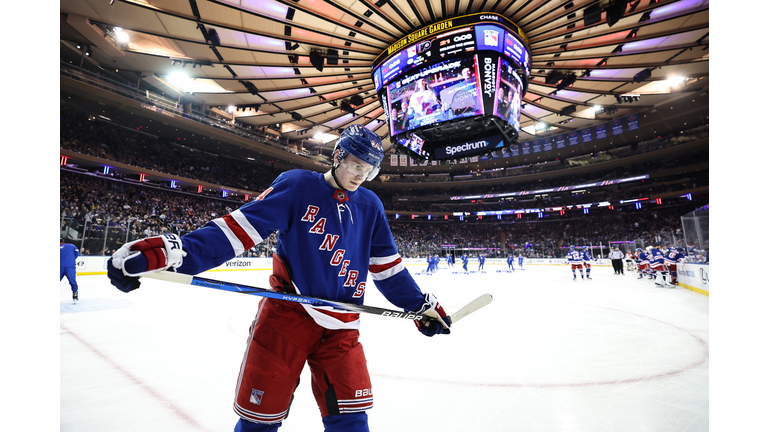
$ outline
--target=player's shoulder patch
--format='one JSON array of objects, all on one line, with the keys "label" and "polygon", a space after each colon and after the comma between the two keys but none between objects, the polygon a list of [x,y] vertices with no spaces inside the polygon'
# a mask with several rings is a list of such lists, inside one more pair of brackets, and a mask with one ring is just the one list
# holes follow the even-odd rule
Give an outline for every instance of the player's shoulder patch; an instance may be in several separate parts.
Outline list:
[{"label": "player's shoulder patch", "polygon": [[269,187],[269,188],[263,191],[259,196],[255,198],[255,201],[260,201],[264,199],[268,194],[274,190],[274,188],[273,187]]}]

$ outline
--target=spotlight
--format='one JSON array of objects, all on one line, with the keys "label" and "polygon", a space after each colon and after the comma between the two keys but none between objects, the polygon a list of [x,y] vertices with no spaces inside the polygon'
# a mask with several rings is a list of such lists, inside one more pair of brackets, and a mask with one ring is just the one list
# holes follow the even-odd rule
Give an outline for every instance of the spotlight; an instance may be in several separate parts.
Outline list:
[{"label": "spotlight", "polygon": [[85,54],[85,55],[90,57],[92,54],[92,52],[90,48],[87,48]]}]

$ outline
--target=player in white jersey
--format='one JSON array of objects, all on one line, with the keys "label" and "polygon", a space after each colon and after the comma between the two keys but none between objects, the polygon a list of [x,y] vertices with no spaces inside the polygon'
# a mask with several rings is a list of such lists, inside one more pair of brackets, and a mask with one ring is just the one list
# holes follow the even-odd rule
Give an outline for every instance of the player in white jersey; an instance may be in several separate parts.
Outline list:
[{"label": "player in white jersey", "polygon": [[571,265],[574,283],[577,279],[576,274],[576,269],[578,269],[581,275],[582,280],[584,280],[583,263],[583,259],[580,251],[576,250],[575,246],[571,244],[567,257],[568,260]]}]

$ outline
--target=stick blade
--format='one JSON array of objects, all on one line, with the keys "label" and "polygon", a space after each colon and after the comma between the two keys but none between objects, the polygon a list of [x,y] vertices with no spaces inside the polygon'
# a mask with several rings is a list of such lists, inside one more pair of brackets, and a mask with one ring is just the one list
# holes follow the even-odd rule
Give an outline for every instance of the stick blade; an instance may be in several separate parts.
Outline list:
[{"label": "stick blade", "polygon": [[456,312],[450,315],[451,320],[453,325],[454,324],[468,315],[491,303],[493,299],[490,294],[484,294],[474,300],[466,305]]}]

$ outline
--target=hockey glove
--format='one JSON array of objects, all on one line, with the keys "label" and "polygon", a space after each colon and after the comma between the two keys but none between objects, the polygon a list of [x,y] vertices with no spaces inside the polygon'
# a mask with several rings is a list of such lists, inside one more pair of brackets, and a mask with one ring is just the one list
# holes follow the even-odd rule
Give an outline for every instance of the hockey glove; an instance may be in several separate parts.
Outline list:
[{"label": "hockey glove", "polygon": [[127,292],[138,288],[140,284],[137,276],[155,271],[165,270],[170,268],[174,269],[182,265],[183,257],[187,255],[182,249],[182,240],[174,234],[164,234],[164,235],[131,242],[124,245],[114,253],[108,262],[108,276],[112,284],[122,291]]},{"label": "hockey glove", "polygon": [[439,303],[433,294],[424,294],[425,301],[420,310],[414,312],[420,315],[425,315],[431,318],[434,318],[434,320],[422,322],[423,321],[414,321],[418,330],[423,334],[430,337],[436,334],[450,334],[451,319],[446,314],[443,308]]}]

